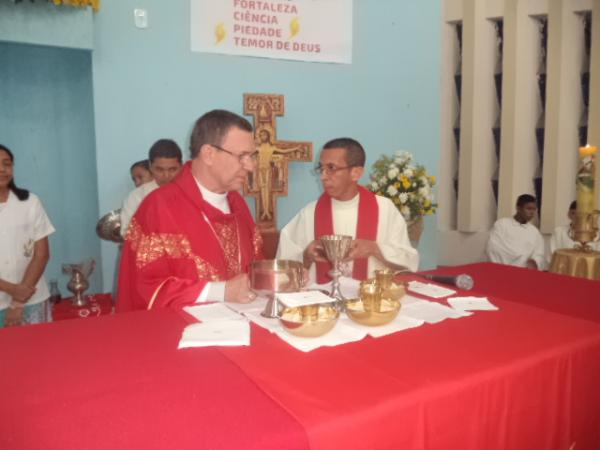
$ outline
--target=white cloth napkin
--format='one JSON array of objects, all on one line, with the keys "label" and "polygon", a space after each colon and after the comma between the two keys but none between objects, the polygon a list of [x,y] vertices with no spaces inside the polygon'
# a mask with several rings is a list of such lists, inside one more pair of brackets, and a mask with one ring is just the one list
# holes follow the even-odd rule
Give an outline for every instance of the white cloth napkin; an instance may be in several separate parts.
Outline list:
[{"label": "white cloth napkin", "polygon": [[448,303],[455,309],[465,311],[481,310],[494,311],[499,309],[498,307],[491,303],[487,297],[475,297],[469,296],[467,297],[452,297],[447,299]]},{"label": "white cloth napkin", "polygon": [[366,333],[372,337],[376,338],[384,336],[408,329],[418,327],[426,323],[422,320],[421,320],[399,314],[392,322],[381,326],[369,327],[354,322],[346,316],[340,318],[345,324],[366,331]]},{"label": "white cloth napkin", "polygon": [[246,346],[250,345],[250,326],[248,321],[242,319],[229,321],[225,320],[221,321],[212,321],[188,325],[184,330],[178,346],[179,349],[193,347],[220,346]]},{"label": "white cloth napkin", "polygon": [[211,303],[213,304],[199,305],[184,308],[185,311],[197,319],[201,321],[187,326],[184,330],[178,346],[179,349],[193,347],[218,346],[246,346],[250,345],[250,328],[249,323],[245,318],[229,308],[222,303]]},{"label": "white cloth napkin", "polygon": [[307,338],[295,336],[286,331],[281,324],[278,319],[263,318],[259,313],[246,313],[248,319],[273,333],[293,347],[304,352],[308,352],[323,346],[335,346],[351,342],[359,341],[365,337],[368,333],[363,329],[359,329],[348,324],[341,317],[331,331],[322,336],[311,338]]}]

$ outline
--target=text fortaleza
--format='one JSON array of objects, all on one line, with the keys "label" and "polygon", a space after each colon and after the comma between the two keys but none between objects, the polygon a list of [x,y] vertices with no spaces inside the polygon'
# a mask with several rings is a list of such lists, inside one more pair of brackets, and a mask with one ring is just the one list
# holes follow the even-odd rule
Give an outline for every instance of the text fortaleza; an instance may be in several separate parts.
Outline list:
[{"label": "text fortaleza", "polygon": [[285,40],[284,33],[280,25],[278,16],[267,13],[290,14],[290,19],[298,13],[297,5],[293,4],[260,1],[234,0],[234,10],[233,14],[234,24],[234,33],[233,40],[235,46],[252,48],[269,49],[307,53],[321,53],[321,48],[320,44],[307,43]]}]

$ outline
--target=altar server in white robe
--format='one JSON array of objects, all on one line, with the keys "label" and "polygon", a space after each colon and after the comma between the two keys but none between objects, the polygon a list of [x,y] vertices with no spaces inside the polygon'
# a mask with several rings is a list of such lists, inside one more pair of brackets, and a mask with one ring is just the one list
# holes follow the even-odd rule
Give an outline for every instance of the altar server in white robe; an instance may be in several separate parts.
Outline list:
[{"label": "altar server in white robe", "polygon": [[528,194],[523,194],[518,197],[516,205],[516,213],[513,217],[497,219],[491,231],[486,249],[486,253],[490,261],[502,264],[541,270],[546,268],[545,248],[543,238],[538,228],[530,223],[537,211],[536,197]]},{"label": "altar server in white robe", "polygon": [[0,144],[0,327],[45,322],[51,320],[48,287],[43,275],[49,256],[48,236],[55,231],[38,197],[32,193],[15,185],[13,174],[14,157],[11,151]]},{"label": "altar server in white robe", "polygon": [[123,238],[125,238],[131,219],[146,196],[159,187],[173,180],[182,168],[182,153],[177,143],[169,139],[160,139],[153,144],[149,151],[149,165],[153,178],[152,180],[137,187],[130,193],[124,201],[120,213],[120,220],[121,226],[120,231]]},{"label": "altar server in white robe", "polygon": [[323,284],[331,279],[328,274],[331,267],[326,258],[319,240],[320,236],[331,234],[348,235],[354,238],[348,260],[347,274],[358,280],[373,276],[375,270],[387,267],[398,270],[407,269],[414,271],[418,269],[419,257],[418,253],[411,245],[408,237],[406,222],[393,203],[388,199],[374,194],[358,184],[364,172],[365,152],[360,143],[350,138],[339,138],[328,142],[323,148],[316,171],[320,176],[324,192],[318,200],[308,204],[281,230],[277,258],[302,261],[310,273],[311,279]]}]

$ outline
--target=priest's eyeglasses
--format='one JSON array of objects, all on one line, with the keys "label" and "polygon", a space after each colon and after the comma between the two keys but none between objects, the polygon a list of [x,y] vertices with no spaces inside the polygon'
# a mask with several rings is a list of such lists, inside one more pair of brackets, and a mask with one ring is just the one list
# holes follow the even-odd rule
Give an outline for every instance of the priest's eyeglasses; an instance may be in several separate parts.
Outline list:
[{"label": "priest's eyeglasses", "polygon": [[253,163],[257,162],[259,152],[256,150],[252,152],[245,152],[238,154],[226,149],[214,144],[209,144],[218,150],[226,153],[238,159],[240,163],[248,162]]},{"label": "priest's eyeglasses", "polygon": [[315,174],[320,175],[322,174],[329,175],[333,174],[341,170],[350,169],[354,167],[356,167],[352,165],[340,167],[336,166],[333,164],[327,164],[323,165],[319,164],[313,170]]}]

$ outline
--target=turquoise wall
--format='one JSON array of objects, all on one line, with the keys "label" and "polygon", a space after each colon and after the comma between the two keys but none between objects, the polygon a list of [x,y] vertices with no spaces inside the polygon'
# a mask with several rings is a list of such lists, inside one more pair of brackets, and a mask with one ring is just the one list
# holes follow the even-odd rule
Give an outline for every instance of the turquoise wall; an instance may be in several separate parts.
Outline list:
[{"label": "turquoise wall", "polygon": [[[15,153],[15,182],[38,195],[57,231],[50,238],[51,259],[46,271],[46,277],[61,279],[60,287],[63,295],[69,294],[66,288],[67,278],[61,275],[61,263],[76,262],[91,256],[100,262],[100,244],[95,235],[95,226],[98,216],[98,195],[95,158],[94,123],[92,97],[91,55],[88,51],[5,43],[0,43],[0,141]],[[97,291],[103,286],[100,266],[92,279],[92,290]]]},{"label": "turquoise wall", "polygon": [[[216,107],[243,113],[242,96],[246,92],[284,94],[286,103],[286,115],[278,120],[278,138],[313,141],[316,150],[331,138],[349,135],[361,141],[367,150],[369,165],[381,154],[403,149],[413,151],[417,160],[426,165],[436,176],[439,156],[439,79],[441,43],[440,30],[441,6],[439,1],[379,0],[354,2],[354,40],[353,63],[349,65],[310,63],[196,53],[190,51],[189,2],[152,0],[143,2],[128,0],[105,0],[95,19],[94,93],[100,210],[104,212],[118,207],[131,186],[127,173],[130,162],[143,158],[152,142],[161,137],[171,137],[186,149],[192,123],[203,113]],[[284,225],[304,204],[320,195],[319,181],[310,174],[311,163],[293,163],[290,167],[289,197],[279,200],[279,226]],[[436,220],[427,220],[425,233],[421,246],[423,268],[436,264]],[[105,275],[112,272],[116,258],[116,245],[104,242],[102,247]],[[132,10],[144,6],[148,11],[149,29],[135,29]],[[105,276],[105,287],[112,280]]]},{"label": "turquoise wall", "polygon": [[[416,159],[436,175],[439,157],[439,83],[441,43],[440,29],[441,1],[363,0],[354,2],[353,64],[349,65],[310,63],[196,53],[190,51],[189,1],[134,0],[103,0],[100,12],[93,16],[93,98],[99,211],[94,218],[118,207],[132,186],[128,173],[130,163],[145,157],[149,146],[158,138],[171,137],[187,150],[190,129],[195,119],[210,109],[223,108],[242,113],[242,95],[247,92],[284,94],[286,102],[286,115],[278,120],[278,135],[280,139],[313,141],[316,151],[330,138],[348,135],[361,141],[367,150],[369,166],[380,154],[402,149],[413,151]],[[52,5],[46,5],[30,18],[37,23],[25,35],[14,27],[7,31],[0,14],[0,39],[65,46],[79,45],[86,47],[87,16],[74,17],[76,10],[62,7],[66,15],[64,31],[55,25],[56,17]],[[283,226],[303,205],[317,197],[321,192],[318,180],[310,174],[311,163],[293,163],[290,167],[289,197],[279,200],[278,226]],[[420,245],[423,269],[436,265],[436,226],[434,218],[427,218],[425,234]],[[112,290],[118,250],[116,245],[102,241],[103,289]],[[141,7],[148,10],[149,28],[137,30],[133,23],[133,9]],[[93,179],[86,176],[72,195],[87,204],[87,189]],[[69,28],[79,37],[61,45],[56,36],[68,34]],[[76,117],[71,110],[55,111],[62,119]],[[49,192],[47,203],[60,203],[54,192]],[[85,129],[86,138],[94,138],[94,129]],[[92,103],[83,99],[84,106]]]}]

